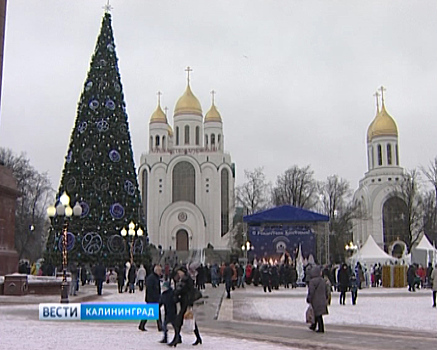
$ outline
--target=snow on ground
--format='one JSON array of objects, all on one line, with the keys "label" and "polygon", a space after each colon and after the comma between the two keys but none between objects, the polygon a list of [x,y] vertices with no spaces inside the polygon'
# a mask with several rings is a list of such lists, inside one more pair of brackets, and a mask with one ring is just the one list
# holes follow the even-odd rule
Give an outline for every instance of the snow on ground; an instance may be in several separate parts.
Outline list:
[{"label": "snow on ground", "polygon": [[[128,349],[169,349],[165,345],[157,343],[162,339],[162,333],[156,330],[156,321],[149,321],[146,326],[147,332],[138,331],[138,322],[66,322],[38,321],[38,303],[33,304],[14,304],[0,305],[0,349],[10,349],[14,348],[40,350],[72,350],[97,347],[97,349],[111,350]],[[290,348],[270,343],[258,342],[226,337],[212,336],[202,333],[203,346],[209,349],[232,350],[239,348],[257,350],[284,350]],[[104,285],[103,296],[97,301],[108,302],[139,302],[144,300],[144,293],[137,292],[133,294],[126,293],[120,294],[112,292],[115,287]],[[196,338],[193,333],[182,332],[183,344],[178,344],[177,349],[193,349],[192,344]],[[36,301],[40,298],[29,295],[27,299]],[[174,335],[169,332],[170,341]]]},{"label": "snow on ground", "polygon": [[[332,297],[332,302],[329,308],[329,315],[324,317],[325,324],[378,326],[433,331],[437,328],[437,309],[432,307],[432,290],[420,290],[414,293],[410,293],[405,289],[390,289],[374,288],[358,291],[357,305],[352,305],[351,294],[347,293],[346,305],[339,305],[339,293],[333,292]],[[252,288],[246,293],[252,297],[255,312],[265,320],[275,320],[304,322],[305,312],[307,307],[306,298],[306,291],[303,287],[294,292],[281,290],[266,294],[260,289]]]}]

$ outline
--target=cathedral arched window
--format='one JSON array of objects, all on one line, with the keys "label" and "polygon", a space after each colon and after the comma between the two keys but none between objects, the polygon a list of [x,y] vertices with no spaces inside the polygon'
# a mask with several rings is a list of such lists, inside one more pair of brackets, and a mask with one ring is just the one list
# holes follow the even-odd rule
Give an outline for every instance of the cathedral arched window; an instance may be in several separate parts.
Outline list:
[{"label": "cathedral arched window", "polygon": [[176,135],[176,144],[178,147],[179,143],[179,127],[176,127],[176,131],[175,129]]},{"label": "cathedral arched window", "polygon": [[149,149],[152,150],[153,148],[153,138],[154,137],[150,136],[150,140]]},{"label": "cathedral arched window", "polygon": [[217,142],[219,147],[220,147],[221,141],[221,134],[218,134],[217,139],[218,139]]},{"label": "cathedral arched window", "polygon": [[143,211],[143,215],[147,223],[147,208],[148,188],[148,174],[146,170],[143,170],[142,175],[142,197]]},{"label": "cathedral arched window", "polygon": [[198,125],[195,130],[195,139],[196,145],[200,145],[200,128]]},{"label": "cathedral arched window", "polygon": [[224,236],[229,230],[229,171],[226,169],[222,169],[221,174],[221,236]]},{"label": "cathedral arched window", "polygon": [[155,138],[155,147],[159,147],[160,143],[160,137],[157,135]]},{"label": "cathedral arched window", "polygon": [[378,158],[378,165],[381,166],[382,166],[382,149],[381,145],[379,145],[377,146]]},{"label": "cathedral arched window", "polygon": [[175,165],[173,170],[172,189],[172,202],[183,201],[187,201],[195,204],[195,171],[194,167],[190,162],[182,161]]},{"label": "cathedral arched window", "polygon": [[208,148],[208,135],[205,135],[205,147]]},{"label": "cathedral arched window", "polygon": [[398,150],[398,146],[396,143],[395,148],[396,164],[397,165],[399,165],[399,155]]},{"label": "cathedral arched window", "polygon": [[190,142],[190,130],[189,125],[186,125],[184,129],[184,141],[185,145],[188,145]]},{"label": "cathedral arched window", "polygon": [[383,225],[384,247],[387,252],[389,248],[394,241],[400,240],[408,244],[409,244],[408,217],[408,213],[407,206],[401,198],[397,197],[392,197],[385,202],[383,206]]},{"label": "cathedral arched window", "polygon": [[374,164],[374,149],[372,145],[371,150],[371,168],[373,169],[375,165]]},{"label": "cathedral arched window", "polygon": [[162,148],[165,149],[166,148],[166,144],[165,143],[166,139],[164,135],[162,138]]},{"label": "cathedral arched window", "polygon": [[211,147],[215,147],[215,134],[211,134]]},{"label": "cathedral arched window", "polygon": [[388,165],[392,165],[392,148],[390,143],[388,144],[387,145],[387,161]]}]

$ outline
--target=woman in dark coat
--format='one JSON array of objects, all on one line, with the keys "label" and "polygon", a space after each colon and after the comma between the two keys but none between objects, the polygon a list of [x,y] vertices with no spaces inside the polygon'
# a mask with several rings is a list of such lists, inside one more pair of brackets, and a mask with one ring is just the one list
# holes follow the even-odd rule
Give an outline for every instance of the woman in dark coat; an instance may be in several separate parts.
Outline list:
[{"label": "woman in dark coat", "polygon": [[318,266],[314,266],[311,270],[310,275],[310,279],[308,288],[307,301],[312,306],[314,313],[315,318],[314,322],[310,327],[310,329],[315,331],[317,326],[317,332],[323,333],[324,331],[323,315],[328,314],[327,304],[328,294],[326,287],[326,283],[324,279],[321,275],[321,270]]},{"label": "woman in dark coat", "polygon": [[[167,345],[176,347],[178,343],[182,343],[180,334],[183,322],[184,315],[188,308],[194,304],[194,295],[195,291],[194,282],[188,273],[187,269],[185,267],[181,267],[177,272],[175,279],[177,282],[174,294],[175,301],[180,303],[180,308],[175,321],[175,334],[173,340]],[[195,327],[194,332],[196,336],[196,341],[192,345],[202,344],[202,340],[200,336],[199,330],[195,321],[194,324]]]},{"label": "woman in dark coat", "polygon": [[136,265],[133,263],[132,263],[128,273],[129,292],[130,293],[134,293],[135,291],[135,285],[137,272]]},{"label": "woman in dark coat", "polygon": [[340,305],[345,305],[346,293],[348,289],[350,281],[350,274],[348,266],[344,263],[343,263],[338,273],[338,282],[340,293]]}]

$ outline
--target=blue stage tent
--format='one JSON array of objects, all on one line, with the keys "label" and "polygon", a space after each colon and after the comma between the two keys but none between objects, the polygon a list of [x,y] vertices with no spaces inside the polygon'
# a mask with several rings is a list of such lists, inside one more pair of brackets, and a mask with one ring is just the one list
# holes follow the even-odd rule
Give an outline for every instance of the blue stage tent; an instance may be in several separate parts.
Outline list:
[{"label": "blue stage tent", "polygon": [[268,223],[300,223],[307,222],[305,223],[318,222],[328,222],[330,217],[304,209],[296,207],[289,205],[284,205],[270,209],[250,215],[244,216],[242,220],[250,225]]}]

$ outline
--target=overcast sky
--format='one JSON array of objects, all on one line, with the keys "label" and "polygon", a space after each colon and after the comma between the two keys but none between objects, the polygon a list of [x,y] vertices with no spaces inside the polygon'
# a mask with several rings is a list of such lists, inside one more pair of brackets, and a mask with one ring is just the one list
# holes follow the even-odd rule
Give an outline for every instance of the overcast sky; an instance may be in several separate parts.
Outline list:
[{"label": "overcast sky", "polygon": [[[237,167],[237,184],[244,183],[244,170],[262,166],[269,180],[274,182],[277,176],[296,163],[300,167],[310,165],[319,181],[335,173],[347,179],[354,190],[367,170],[366,149],[366,131],[376,113],[375,90],[382,85],[386,87],[386,108],[398,124],[401,165],[407,169],[425,166],[437,155],[437,1],[337,1],[177,0],[111,0],[114,35],[137,169],[141,153],[148,152],[148,120],[156,107],[158,90],[162,91],[162,105],[169,108],[171,124],[174,106],[186,87],[186,66],[192,67],[191,85],[206,114],[211,104],[210,90],[216,90],[215,102],[224,122],[225,147]],[[105,0],[46,1],[8,0],[0,126],[0,146],[10,148],[16,153],[25,152],[39,172],[48,171],[54,188],[58,188],[79,99],[100,28]]]}]

